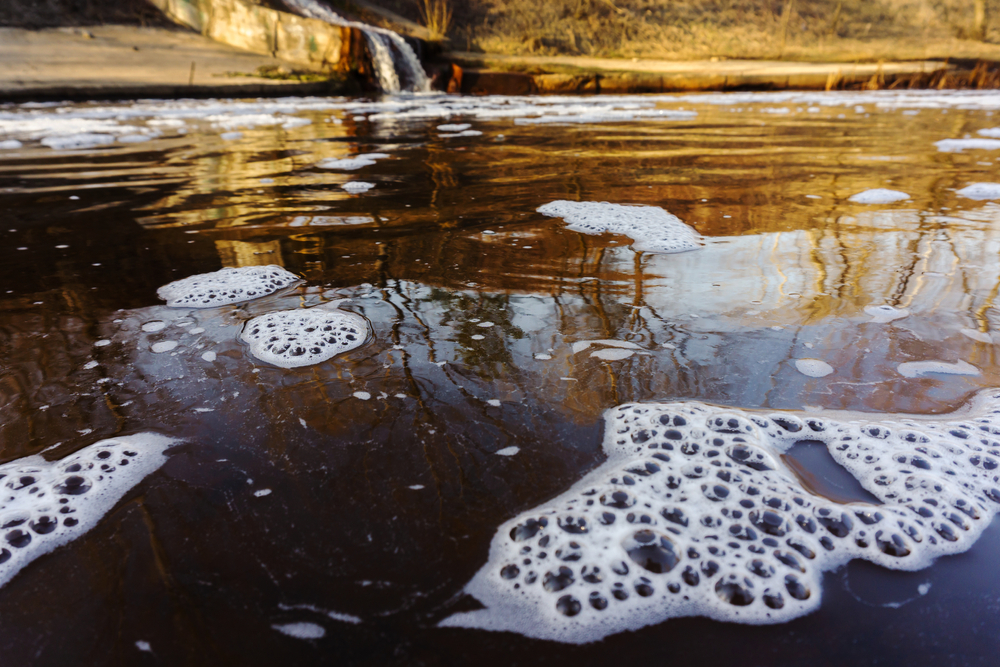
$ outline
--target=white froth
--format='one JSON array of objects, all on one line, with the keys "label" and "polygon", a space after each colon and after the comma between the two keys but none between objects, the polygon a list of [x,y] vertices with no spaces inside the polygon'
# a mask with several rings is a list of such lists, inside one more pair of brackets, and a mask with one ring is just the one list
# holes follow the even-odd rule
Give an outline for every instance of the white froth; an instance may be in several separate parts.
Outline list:
[{"label": "white froth", "polygon": [[964,361],[960,361],[953,363],[949,363],[941,361],[921,361],[917,362],[909,362],[901,363],[897,368],[898,372],[905,377],[910,378],[922,377],[931,374],[945,374],[969,376],[976,376],[980,375],[980,371],[974,366]]},{"label": "white froth", "polygon": [[1000,149],[1000,140],[996,139],[947,139],[939,141],[934,144],[940,152],[961,152],[968,149],[993,150]]},{"label": "white froth", "polygon": [[515,446],[511,446],[498,450],[495,454],[503,456],[511,456],[516,455],[520,451],[519,447]]},{"label": "white froth", "polygon": [[[629,404],[607,411],[604,446],[608,461],[560,496],[502,524],[491,543],[489,561],[464,588],[487,608],[450,616],[440,625],[515,632],[543,639],[581,644],[682,616],[700,615],[723,621],[760,624],[783,622],[815,610],[821,602],[822,574],[857,557],[897,571],[924,569],[937,557],[968,550],[1000,507],[1000,391],[982,392],[967,411],[941,417],[744,411],[690,402],[666,404]],[[883,504],[856,502],[839,504],[807,491],[780,455],[804,439],[821,446]]]},{"label": "white froth", "polygon": [[84,364],[83,369],[89,370],[95,368],[100,364],[96,361],[91,361]]},{"label": "white froth", "polygon": [[971,339],[985,343],[992,344],[993,340],[991,334],[987,332],[981,332],[975,329],[962,328],[960,333]]},{"label": "white froth", "polygon": [[367,182],[357,181],[351,181],[341,185],[341,187],[346,191],[353,194],[359,193],[363,193],[375,187],[375,184]]},{"label": "white froth", "polygon": [[100,340],[99,340],[94,343],[94,347],[102,347],[107,346],[111,344],[111,341],[107,339],[102,339]]},{"label": "white froth", "polygon": [[469,137],[481,136],[483,133],[477,130],[463,130],[463,131],[452,133],[443,133],[439,134],[439,137],[444,138]]},{"label": "white froth", "polygon": [[166,322],[157,320],[148,322],[142,325],[141,329],[145,332],[151,333],[160,331],[167,326]]},{"label": "white froth", "polygon": [[412,490],[421,490],[425,488],[424,485],[418,484],[414,484],[416,485],[410,485],[408,488]]},{"label": "white froth", "polygon": [[372,153],[368,154],[363,154],[350,158],[340,158],[342,159],[329,158],[321,160],[316,166],[321,169],[340,170],[354,170],[375,164],[378,159],[388,158],[389,154],[377,153]]},{"label": "white froth", "polygon": [[898,191],[878,188],[880,189],[871,189],[855,194],[848,199],[854,203],[874,205],[887,204],[909,199],[911,197],[906,193]]},{"label": "white froth", "polygon": [[371,395],[369,392],[361,391],[357,391],[352,394],[352,396],[360,400],[366,401],[371,399]]},{"label": "white froth", "polygon": [[204,361],[210,362],[214,362],[217,358],[217,354],[213,351],[207,351],[202,354],[201,357]]},{"label": "white froth", "polygon": [[6,140],[0,141],[0,150],[12,150],[22,148],[23,144],[17,140],[9,139],[11,140]]},{"label": "white froth", "polygon": [[83,133],[79,134],[62,135],[46,137],[41,140],[41,144],[49,147],[55,150],[72,150],[92,148],[114,143],[115,137],[108,134]]},{"label": "white froth", "polygon": [[261,489],[254,492],[254,496],[257,497],[264,497],[271,494],[273,490],[269,489]]},{"label": "white froth", "polygon": [[826,362],[819,359],[809,358],[795,359],[795,367],[801,373],[809,377],[818,378],[824,377],[834,372],[834,368]]},{"label": "white froth", "polygon": [[215,272],[196,275],[167,284],[157,290],[157,295],[171,307],[210,308],[255,299],[268,295],[292,284],[298,280],[297,276],[276,265],[224,268]]},{"label": "white froth", "polygon": [[0,524],[5,528],[0,542],[0,586],[4,585],[27,564],[86,533],[119,501],[124,494],[166,461],[165,450],[178,441],[156,434],[146,433],[100,441],[62,459],[49,462],[37,454],[0,465]]},{"label": "white froth", "polygon": [[229,132],[225,132],[220,134],[220,138],[226,141],[231,141],[238,140],[243,138],[243,133],[238,131],[233,131]]},{"label": "white froth", "polygon": [[996,183],[989,183],[981,182],[974,183],[960,190],[955,193],[966,198],[980,201],[985,200],[1000,199],[1000,184]]},{"label": "white froth", "polygon": [[868,306],[864,308],[864,312],[872,316],[871,322],[878,323],[886,323],[909,316],[909,311],[905,309],[898,309],[888,305],[880,305],[878,306]]},{"label": "white froth", "polygon": [[635,350],[615,348],[611,348],[609,349],[603,349],[595,351],[590,354],[590,357],[608,361],[615,361],[627,359],[635,354]]},{"label": "white froth", "polygon": [[176,348],[180,344],[176,341],[169,340],[167,341],[161,341],[153,344],[150,348],[152,352],[157,353],[161,353],[168,352]]},{"label": "white froth", "polygon": [[338,354],[357,348],[365,342],[368,332],[367,322],[359,316],[339,310],[316,307],[315,308],[277,311],[249,320],[239,338],[249,345],[251,354],[260,360],[286,368],[298,367],[316,364],[327,360]]},{"label": "white froth", "polygon": [[661,208],[649,206],[629,206],[600,202],[575,202],[560,200],[539,207],[537,211],[544,215],[563,218],[568,223],[567,228],[579,232],[596,235],[607,233],[625,235],[632,239],[634,250],[652,253],[672,253],[693,250],[701,247],[695,230]]},{"label": "white froth", "polygon": [[306,622],[295,622],[297,623],[279,624],[272,625],[272,628],[288,636],[300,639],[320,639],[325,636],[326,632],[324,628],[317,624]]},{"label": "white froth", "polygon": [[436,129],[443,132],[460,132],[469,129],[472,125],[467,123],[463,123],[461,124],[446,124],[438,125]]},{"label": "white froth", "polygon": [[553,357],[549,354],[545,353],[539,353],[534,355],[534,358],[538,360],[551,360],[552,358]]}]

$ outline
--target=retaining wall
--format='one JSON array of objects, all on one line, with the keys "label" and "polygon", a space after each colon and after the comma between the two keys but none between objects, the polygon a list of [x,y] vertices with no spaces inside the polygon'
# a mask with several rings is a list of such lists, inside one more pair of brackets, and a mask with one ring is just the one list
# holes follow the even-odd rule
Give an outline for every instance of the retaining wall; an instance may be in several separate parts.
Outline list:
[{"label": "retaining wall", "polygon": [[366,59],[363,35],[357,29],[331,25],[324,22],[266,8],[244,0],[147,0],[173,21],[193,29],[214,40],[255,53],[265,54],[312,70],[329,72],[354,70],[362,66]]}]

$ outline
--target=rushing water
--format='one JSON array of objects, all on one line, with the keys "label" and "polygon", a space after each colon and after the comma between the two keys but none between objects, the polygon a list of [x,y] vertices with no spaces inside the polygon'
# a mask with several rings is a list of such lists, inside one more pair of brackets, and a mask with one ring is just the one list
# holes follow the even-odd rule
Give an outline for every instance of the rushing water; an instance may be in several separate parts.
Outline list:
[{"label": "rushing water", "polygon": [[[532,664],[675,660],[683,664],[989,664],[1000,636],[1000,532],[991,525],[969,550],[914,572],[889,571],[858,560],[825,573],[819,609],[781,625],[746,625],[678,617],[580,646],[437,624],[481,605],[462,590],[486,562],[497,527],[563,493],[602,463],[603,412],[626,402],[697,401],[742,409],[938,414],[960,408],[979,390],[1000,386],[994,343],[1000,282],[1000,210],[989,187],[963,188],[996,181],[1000,95],[946,92],[510,99],[425,96],[364,100],[195,101],[0,107],[0,341],[0,463],[38,454],[55,461],[110,437],[151,432],[183,440],[88,532],[29,563],[0,589],[0,664]],[[256,361],[238,337],[244,321],[271,311],[334,304],[369,321],[366,343],[323,364],[287,369]],[[625,236],[583,234],[535,210],[558,199],[661,207],[700,233],[703,247],[678,254],[636,253]],[[281,265],[305,280],[260,300],[208,309],[169,308],[156,297],[158,287],[222,267]],[[784,454],[806,489],[833,502],[878,502],[816,444],[805,439]],[[850,198],[876,188],[907,195],[884,205],[859,203]]]}]

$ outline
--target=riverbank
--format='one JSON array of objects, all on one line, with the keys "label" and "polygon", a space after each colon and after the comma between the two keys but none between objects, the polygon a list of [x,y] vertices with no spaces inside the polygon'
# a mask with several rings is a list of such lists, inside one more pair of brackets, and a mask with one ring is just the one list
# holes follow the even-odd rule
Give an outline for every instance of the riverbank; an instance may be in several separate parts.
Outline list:
[{"label": "riverbank", "polygon": [[0,28],[0,101],[19,101],[57,99],[98,99],[152,97],[269,96],[341,93],[350,90],[348,80],[305,73],[299,74],[286,63],[271,57],[233,48],[189,31],[117,25],[86,27],[70,27],[36,30]]}]

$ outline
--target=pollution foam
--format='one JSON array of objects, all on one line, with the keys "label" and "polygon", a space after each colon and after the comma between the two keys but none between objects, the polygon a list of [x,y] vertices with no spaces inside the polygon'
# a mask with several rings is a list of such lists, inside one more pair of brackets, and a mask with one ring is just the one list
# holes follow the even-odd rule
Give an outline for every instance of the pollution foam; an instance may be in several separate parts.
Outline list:
[{"label": "pollution foam", "polygon": [[343,311],[322,307],[307,309],[286,310],[268,313],[248,321],[240,335],[240,340],[249,345],[251,354],[258,359],[285,368],[299,367],[321,363],[336,355],[360,347],[368,338],[368,324],[362,317]]},{"label": "pollution foam", "polygon": [[697,233],[689,226],[662,208],[650,206],[631,206],[600,202],[577,202],[558,200],[539,207],[538,212],[551,217],[560,217],[566,220],[568,229],[592,235],[607,233],[625,235],[633,240],[633,249],[637,251],[662,254],[682,252],[698,249],[700,245]]},{"label": "pollution foam", "polygon": [[[931,417],[884,414],[744,411],[692,402],[622,405],[607,412],[603,447],[608,461],[563,494],[502,524],[493,538],[488,561],[464,588],[486,608],[452,615],[440,625],[516,632],[530,637],[580,644],[678,617],[699,615],[723,621],[757,624],[780,623],[806,614],[820,606],[822,573],[859,558],[894,570],[921,570],[939,556],[964,552],[975,542],[1000,506],[1000,389],[981,392],[963,412]],[[839,504],[810,492],[780,456],[802,440],[822,447],[882,503]]]},{"label": "pollution foam", "polygon": [[855,194],[848,199],[855,203],[873,205],[887,204],[905,200],[911,198],[908,194],[903,192],[892,190],[878,188],[880,189],[871,189]]},{"label": "pollution foam", "polygon": [[956,194],[966,198],[980,201],[985,200],[1000,199],[1000,184],[996,183],[991,183],[979,182],[970,185],[957,191]]},{"label": "pollution foam", "polygon": [[298,276],[276,265],[224,268],[219,271],[191,276],[165,285],[157,290],[157,295],[171,307],[211,308],[254,299],[266,296],[292,284],[299,280]]},{"label": "pollution foam", "polygon": [[145,433],[100,441],[60,460],[48,462],[38,454],[0,465],[0,586],[4,585],[24,567],[39,557],[85,534],[132,488],[166,461],[165,451],[178,440],[152,433]]}]

